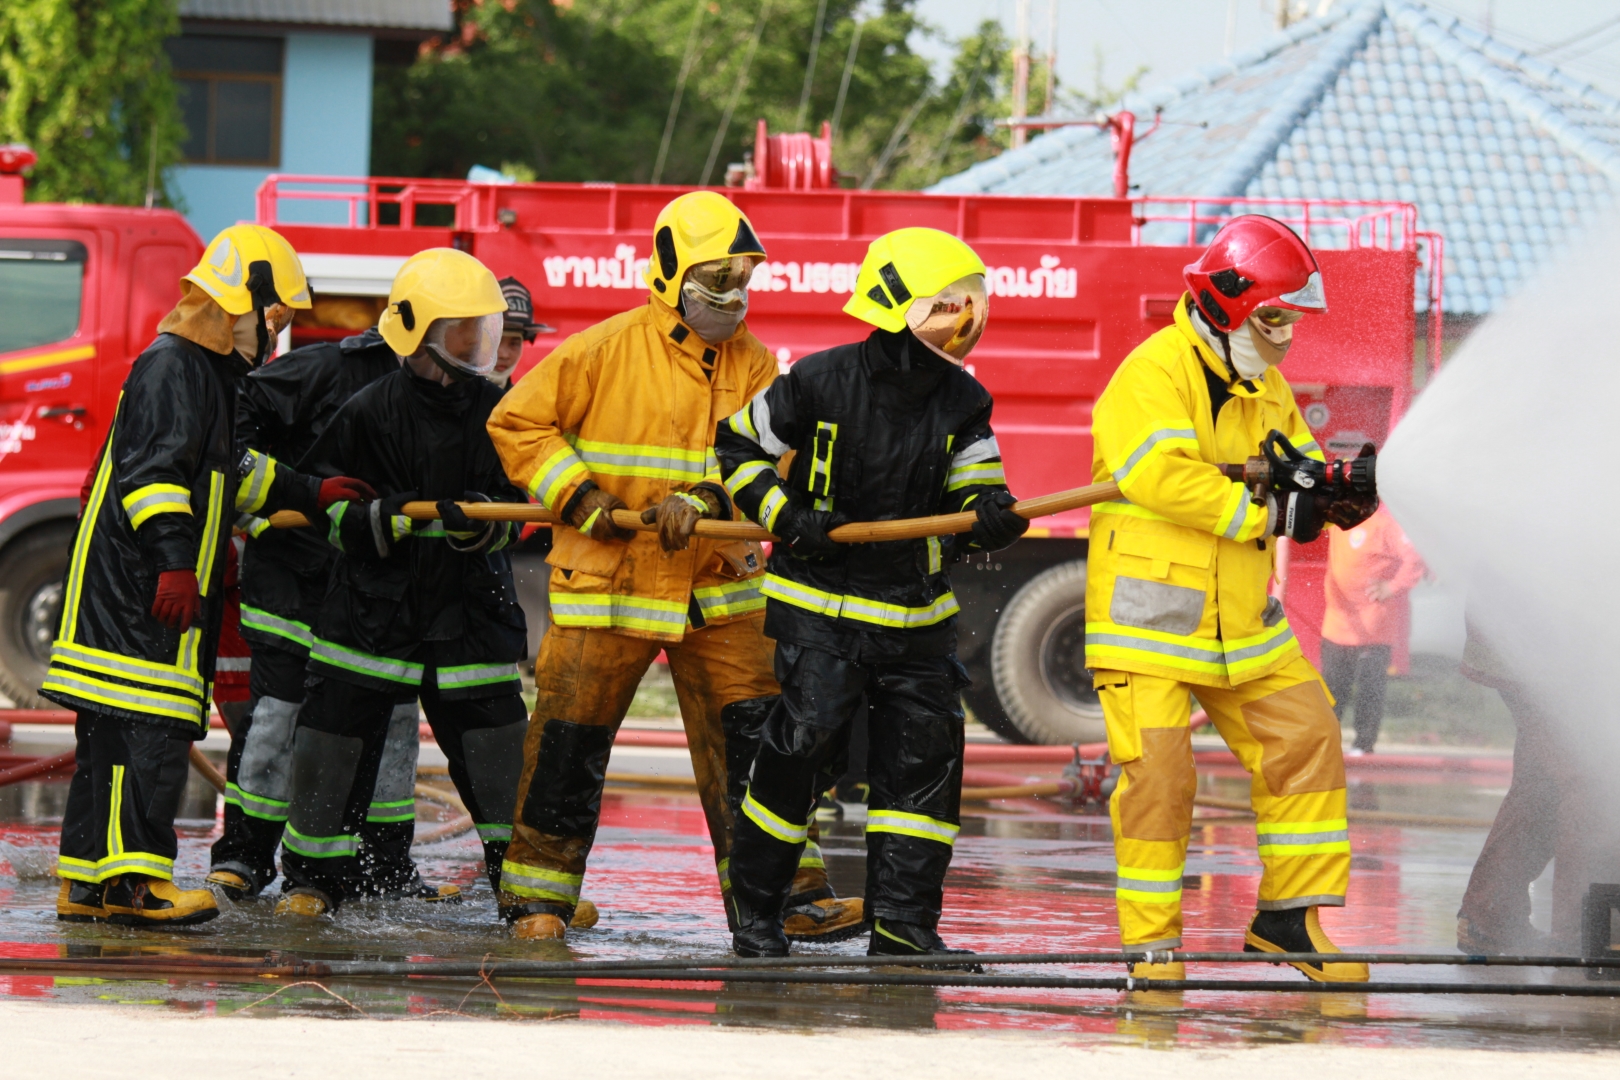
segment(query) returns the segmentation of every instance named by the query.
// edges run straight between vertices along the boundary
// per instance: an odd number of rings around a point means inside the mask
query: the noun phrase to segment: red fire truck
[[[989,265],[993,317],[969,367],[996,397],[995,424],[1013,492],[1028,497],[1091,482],[1091,408],[1119,361],[1143,338],[1169,322],[1185,266],[1224,217],[1251,210],[1286,219],[1319,251],[1331,312],[1309,322],[1290,355],[1287,372],[1320,443],[1337,453],[1382,440],[1410,400],[1414,362],[1414,284],[1421,246],[1413,206],[1399,203],[951,196],[813,187],[781,189],[755,180],[725,192],[749,214],[771,255],[753,277],[748,325],[783,364],[865,332],[841,311],[869,239],[900,226],[933,226],[967,239]],[[0,634],[0,690],[29,705],[47,658],[79,482],[105,432],[125,371],[177,294],[177,280],[199,253],[199,240],[178,216],[166,211],[0,204]],[[560,331],[527,348],[519,375],[564,336],[642,301],[652,225],[659,209],[684,188],[609,184],[479,184],[440,180],[271,176],[258,192],[257,220],[283,232],[303,256],[317,302],[294,322],[287,345],[340,337],[374,324],[397,266],[421,248],[452,245],[475,254],[499,276],[516,275],[534,291],[538,315]],[[1083,670],[1085,560],[1089,517],[1083,511],[1038,521],[1023,544],[957,567],[962,657],[975,679],[966,701],[977,718],[1010,740],[1044,742],[1095,741],[1102,737],[1101,712]],[[1296,630],[1315,654],[1325,543],[1295,551],[1286,598]]]

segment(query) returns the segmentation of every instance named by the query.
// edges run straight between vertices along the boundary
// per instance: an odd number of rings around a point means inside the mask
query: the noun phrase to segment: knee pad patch
[[[606,767],[614,736],[613,728],[605,725],[583,725],[552,718],[544,723],[537,760],[523,810],[523,823],[542,833],[565,837],[589,837],[594,835],[599,814]]]
[[[419,723],[417,706],[414,701],[409,704],[396,706],[391,715],[372,798],[373,803],[394,803],[409,800],[413,796],[420,749]]]
[[[1244,721],[1262,748],[1261,772],[1270,793],[1276,797],[1344,788],[1346,783],[1339,726],[1320,682],[1313,679],[1240,706]]]
[[[238,768],[238,786],[254,795],[283,802],[290,798],[292,754],[297,717],[302,703],[272,697],[261,697],[255,705]]]
[[[1122,765],[1127,781],[1117,799],[1121,834],[1130,839],[1154,841],[1177,841],[1189,835],[1197,783],[1192,754],[1190,728],[1183,726],[1170,728],[1140,728],[1142,756]]]
[[[465,765],[477,806],[476,818],[481,823],[507,824],[513,807],[524,761],[523,749],[528,724],[524,722],[493,728],[483,728],[465,732],[462,737]]]
[[[303,726],[296,732],[293,751],[293,786],[295,795],[289,810],[289,822],[296,830],[309,836],[333,836],[343,831],[345,811],[350,801],[364,747],[364,741],[358,737],[336,735]]]

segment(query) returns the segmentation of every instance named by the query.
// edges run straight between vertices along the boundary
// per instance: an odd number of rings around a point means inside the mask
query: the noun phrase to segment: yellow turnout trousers
[[[1181,897],[1196,785],[1189,721],[1193,693],[1251,778],[1251,802],[1257,817],[1258,851],[1263,867],[1257,907],[1272,910],[1323,905],[1342,907],[1348,883],[1350,855],[1340,728],[1319,675],[1305,658],[1298,656],[1276,671],[1233,688],[1202,686],[1153,675],[1100,670],[1094,676],[1105,715],[1110,756],[1123,770],[1109,804],[1117,863],[1116,894],[1122,941],[1126,948],[1165,949],[1181,946],[1182,916]]]

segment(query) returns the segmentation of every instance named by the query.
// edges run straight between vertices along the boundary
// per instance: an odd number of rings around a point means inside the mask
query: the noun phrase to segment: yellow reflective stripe
[[[201,701],[111,682],[87,674],[51,667],[41,688],[94,703],[126,710],[173,718],[186,722],[201,723],[204,719]]]
[[[709,446],[705,452],[703,481],[719,483],[721,479],[721,472],[719,463],[713,447]]]
[[[788,500],[779,486],[773,486],[766,494],[762,500],[758,511],[757,520],[767,531],[774,531],[775,524],[783,508],[788,504]]]
[[[528,483],[526,490],[554,512],[561,508],[555,504],[560,493],[569,482],[589,476],[589,471],[572,449],[566,446],[546,459]]]
[[[818,421],[812,447],[813,453],[810,471],[808,477],[808,490],[813,494],[818,492],[817,478],[821,480],[819,495],[830,496],[833,459],[838,430],[838,424],[826,421]],[[826,434],[826,441],[823,447],[822,435]]]
[[[249,450],[246,455],[252,463],[251,468],[241,479],[234,500],[235,510],[244,513],[255,513],[264,506],[276,474],[277,463],[272,457],[255,450]]]
[[[614,443],[584,439],[574,435],[564,436],[592,472],[608,475],[631,476],[676,481],[680,480],[701,481],[706,471],[706,452],[654,445]]]
[[[866,828],[866,833],[879,832],[900,834],[935,841],[953,846],[960,829],[958,825],[914,813],[889,810],[869,810]]]
[[[763,473],[769,472],[776,477],[774,464],[768,461],[760,460],[754,460],[745,463],[737,468],[724,482],[724,489],[734,498],[741,489]]]
[[[127,766],[113,765],[112,772],[109,814],[105,844],[109,856],[122,854],[123,848],[121,825],[121,809],[123,798],[123,782]]]
[[[196,570],[200,597],[208,597],[214,565],[218,552],[221,525],[226,511],[221,504],[224,498],[225,480],[223,472],[211,471],[209,479],[209,493]],[[199,656],[204,630],[199,621],[181,635],[176,662],[187,671],[200,672]]]
[[[994,460],[952,468],[947,475],[946,491],[948,492],[975,485],[997,485],[1004,486],[1006,482],[1003,463],[999,460]]]
[[[765,596],[822,615],[845,618],[882,626],[905,628],[934,625],[959,612],[959,605],[953,593],[947,591],[927,606],[911,607],[878,601],[859,596],[830,593],[767,573],[762,590]]]
[[[940,541],[937,536],[926,537],[926,543],[928,562],[928,574],[939,574],[942,570],[942,551]]]
[[[734,433],[744,436],[756,444],[760,444],[760,437],[754,425],[751,413],[752,401],[727,419],[726,423]]]
[[[1328,819],[1318,821],[1296,822],[1270,822],[1257,824],[1257,842],[1259,855],[1295,856],[1346,853],[1350,852],[1348,825],[1347,819]]]
[[[116,425],[108,431],[101,460],[89,499],[77,529],[66,582],[64,607],[57,641],[62,642],[74,641],[83,582],[84,570],[90,544],[111,477],[111,452]],[[118,400],[121,407],[122,391]]]
[[[1271,664],[1291,649],[1297,648],[1297,640],[1285,618],[1275,626],[1264,629],[1260,634],[1226,643],[1226,662],[1229,673],[1233,675],[1245,674]]]
[[[1143,432],[1138,438],[1136,444],[1119,467],[1113,471],[1113,479],[1123,487],[1150,458],[1169,449],[1183,447],[1196,451],[1198,447],[1196,433],[1190,420],[1180,422],[1185,426],[1159,428]]]
[[[676,602],[618,594],[579,594],[554,591],[550,595],[552,620],[558,625],[569,626],[635,629],[664,634],[682,635],[686,626],[688,605]]]
[[[148,682],[192,693],[201,696],[204,690],[203,680],[195,670],[188,670],[178,665],[165,664],[88,647],[73,642],[59,641],[53,644],[51,651],[51,664],[60,663],[128,680]]]
[[[1215,533],[1227,539],[1236,540],[1240,538],[1247,520],[1251,504],[1248,492],[1241,483],[1233,482],[1226,505],[1217,521]]]
[[[722,891],[729,890],[730,886],[729,867],[730,862],[729,858],[722,858],[717,862],[716,867],[717,875]]]
[[[798,864],[799,868],[824,869],[825,865],[824,856],[818,844],[807,841],[803,850]]]
[[[1115,898],[1150,904],[1178,904],[1182,895],[1185,863],[1173,869],[1142,868],[1118,865],[1116,870]]]
[[[557,901],[571,905],[577,903],[582,885],[583,875],[565,873],[541,867],[532,866],[509,860],[502,860],[501,891],[520,897]]]
[[[1170,521],[1170,519],[1146,508],[1122,499],[1098,504],[1092,508],[1093,529],[1095,531],[1097,518],[1106,514],[1112,514],[1154,521]]]
[[[806,841],[808,834],[808,823],[800,825],[788,821],[777,815],[754,799],[750,788],[746,794],[741,807],[743,814],[756,824],[762,830],[776,839],[789,844],[798,844]]]
[[[1317,442],[1312,438],[1305,442],[1297,444],[1296,449],[1304,455],[1315,460],[1325,462],[1325,454]]]
[[[763,610],[766,602],[760,587],[760,579],[755,577],[717,586],[704,587],[693,590],[693,594],[705,619],[721,618],[740,615]]]
[[[1088,623],[1086,627],[1086,655],[1088,668],[1107,668],[1106,660],[1115,659],[1142,661],[1186,671],[1217,675],[1226,674],[1226,655],[1219,640],[1179,635],[1104,622]]]
[[[189,489],[171,484],[152,484],[140,488],[122,498],[121,502],[133,528],[138,528],[151,517],[160,513],[175,513],[192,514]]]

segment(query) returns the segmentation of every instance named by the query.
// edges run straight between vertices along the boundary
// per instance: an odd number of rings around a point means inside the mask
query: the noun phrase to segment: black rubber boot
[[[971,950],[949,948],[933,928],[884,918],[877,918],[873,920],[868,952],[868,956],[973,955]],[[982,967],[974,962],[960,965],[952,965],[953,969],[982,973]]]
[[[734,892],[730,898],[734,923],[737,928],[733,934],[733,950],[740,957],[785,957],[789,955],[789,944],[783,930],[781,912],[769,913],[757,912]]]
[[[1279,910],[1262,910],[1256,912],[1245,935],[1244,951],[1255,953],[1305,953],[1328,954],[1341,952],[1320,927],[1317,906]],[[1362,963],[1308,962],[1287,962],[1315,982],[1366,982],[1369,978],[1368,966]]]

